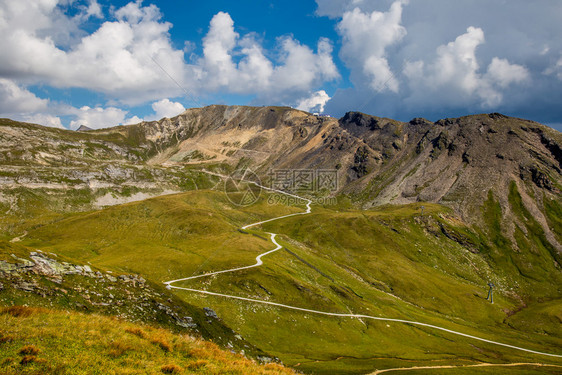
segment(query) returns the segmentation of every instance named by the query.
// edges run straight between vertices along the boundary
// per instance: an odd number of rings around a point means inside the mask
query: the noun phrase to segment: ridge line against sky
[[[540,0],[530,3],[519,0],[305,0],[252,0],[199,2],[188,0],[179,2],[80,0],[0,0],[0,116],[52,126],[76,129],[81,125],[98,128],[175,116],[190,107],[207,104],[286,105],[313,112],[322,112],[338,117],[347,111],[355,110],[405,121],[415,117],[425,117],[432,120],[481,112],[499,112],[542,122],[562,130],[562,12],[562,1]]]

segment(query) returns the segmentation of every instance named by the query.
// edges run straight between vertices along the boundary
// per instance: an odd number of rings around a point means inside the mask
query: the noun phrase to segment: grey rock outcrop
[[[202,310],[204,310],[206,316],[211,318],[218,319],[220,319],[219,318],[215,311],[210,308],[206,307]]]

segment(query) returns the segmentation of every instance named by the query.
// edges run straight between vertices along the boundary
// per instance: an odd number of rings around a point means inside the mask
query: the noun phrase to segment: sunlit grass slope
[[[268,223],[245,234],[237,230],[243,225],[293,212],[303,212],[302,208],[268,204],[265,195],[257,204],[244,208],[233,206],[222,192],[197,191],[114,207],[91,213],[74,215],[58,222],[31,230],[22,243],[113,270],[139,273],[151,280],[160,282],[218,270],[253,264],[256,255],[273,248],[264,231],[279,233],[278,240],[285,248],[264,258],[263,267],[177,284],[185,286],[330,312],[353,313],[416,320],[535,350],[560,353],[562,346],[560,285],[562,281],[559,271],[545,263],[533,279],[520,274],[517,267],[503,267],[498,260],[501,249],[479,229],[470,228],[441,205],[427,204],[422,216],[419,204],[385,207],[367,211],[314,207],[312,215],[300,215]],[[454,364],[561,361],[499,347],[426,328],[421,329],[402,324],[322,316],[178,290],[178,296],[192,304],[215,309],[224,322],[256,346],[300,370],[321,373],[367,373],[375,369],[434,364]],[[488,281],[497,284],[493,304],[486,300]],[[509,258],[522,263],[534,254],[514,254]]]
[[[545,351],[559,353],[562,346],[561,311],[562,303],[557,295],[556,273],[552,273],[552,282],[533,283],[534,287],[513,288],[519,284],[526,286],[519,275],[496,269],[493,259],[480,251],[485,240],[465,226],[442,206],[425,204],[424,216],[420,215],[420,205],[388,207],[370,211],[337,212],[316,208],[311,215],[293,217],[264,225],[265,230],[285,234],[279,240],[287,249],[271,255],[262,268],[223,275],[212,280],[184,283],[191,287],[268,300],[306,308],[343,313],[350,312],[420,321],[499,341]],[[344,373],[362,373],[370,369],[438,362],[443,363],[499,362],[545,360],[539,357],[427,329],[414,328],[400,324],[325,317],[214,297],[196,296],[188,292],[180,294],[194,303],[214,305],[223,315],[235,305],[239,313],[226,316],[228,323],[262,348],[276,354],[286,362],[307,370]],[[494,305],[486,300],[487,283],[490,279],[497,285]],[[540,301],[532,295],[541,295]]]
[[[15,306],[0,309],[0,373],[5,374],[185,374],[193,373],[202,374],[293,374],[293,371],[276,364],[260,365],[239,355],[220,349],[217,345],[184,335],[178,335],[164,329],[129,323],[108,317]]]
[[[156,282],[185,277],[196,273],[235,267],[248,264],[261,252],[270,247],[268,240],[253,236],[244,236],[238,230],[243,224],[277,215],[302,211],[297,207],[289,207],[281,205],[271,206],[264,199],[248,208],[240,208],[231,203],[223,193],[214,191],[195,191],[176,195],[164,196],[84,214],[78,214],[31,231],[21,243],[30,247],[36,247],[82,261],[88,261],[97,266],[118,271],[139,273]]]

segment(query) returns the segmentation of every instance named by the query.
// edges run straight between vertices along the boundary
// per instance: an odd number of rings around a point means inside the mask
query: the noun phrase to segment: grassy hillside
[[[0,309],[0,373],[5,374],[184,374],[190,373],[207,374],[227,373],[232,374],[293,374],[293,371],[276,364],[259,365],[241,356],[222,350],[215,344],[199,340],[186,335],[178,335],[164,329],[129,323],[108,317],[25,307],[16,306]]]
[[[89,213],[72,215],[65,219],[31,230],[21,243],[31,248],[36,247],[115,271],[139,273],[157,283],[207,271],[245,265],[270,246],[269,241],[260,237],[243,236],[237,229],[245,223],[293,212],[300,212],[299,208],[280,205],[269,206],[264,198],[259,204],[241,209],[233,205],[222,192],[209,191],[193,192],[161,197],[109,208]]]
[[[362,314],[416,320],[535,350],[557,352],[562,348],[560,274],[553,266],[544,265],[532,279],[511,268],[502,268],[494,255],[499,245],[479,231],[467,226],[446,207],[427,203],[422,217],[419,204],[402,206],[389,206],[367,211],[315,207],[311,215],[293,217],[265,224],[263,230],[281,234],[278,241],[286,248],[266,257],[262,267],[179,284],[185,286],[325,311]],[[73,215],[57,222],[30,230],[22,245],[55,253],[113,271],[138,273],[155,283],[206,272],[253,264],[255,256],[274,247],[259,227],[245,234],[237,230],[241,225],[293,212],[301,212],[301,208],[268,204],[265,196],[255,205],[242,209],[232,205],[221,192],[197,191],[112,207],[100,211]],[[413,365],[530,362],[558,363],[562,361],[511,350],[427,329],[414,328],[403,324],[321,316],[177,290],[178,298],[200,307],[212,307],[225,323],[254,345],[300,370],[318,373],[366,373],[378,368],[408,367]],[[490,279],[497,285],[494,305],[485,300]]]
[[[426,204],[424,216],[420,217],[419,205],[387,208],[363,212],[338,212],[317,210],[312,215],[295,217],[264,225],[265,230],[288,234],[279,241],[290,251],[272,254],[263,268],[221,276],[212,280],[185,283],[191,287],[269,300],[296,306],[333,312],[350,312],[422,321],[515,345],[521,344],[556,352],[562,345],[562,337],[560,309],[562,305],[557,289],[559,282],[546,282],[513,290],[514,285],[526,283],[518,274],[495,273],[495,265],[486,255],[478,252],[483,245],[480,238],[442,206]],[[475,361],[521,361],[536,357],[428,330],[414,328],[398,324],[323,317],[228,300],[218,297],[199,297],[186,293],[179,295],[200,304],[212,304],[221,314],[236,307],[237,314],[229,314],[226,322],[265,350],[271,351],[288,363],[304,370],[346,373],[361,373],[373,368],[395,367],[444,361],[459,363]],[[497,285],[494,305],[485,300],[489,279]],[[531,297],[535,291],[542,294],[540,302]],[[525,313],[531,306],[542,314]]]

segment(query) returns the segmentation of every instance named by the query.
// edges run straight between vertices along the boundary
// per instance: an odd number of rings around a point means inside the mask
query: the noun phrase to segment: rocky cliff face
[[[518,251],[523,247],[536,251],[544,245],[550,249],[547,254],[559,267],[562,259],[561,232],[558,216],[560,212],[562,180],[560,158],[561,134],[543,125],[530,121],[494,114],[468,116],[456,119],[446,119],[432,123],[423,119],[415,119],[406,123],[355,113],[347,113],[326,137],[316,153],[329,160],[338,161],[344,183],[340,192],[348,195],[358,204],[366,208],[383,204],[400,204],[422,201],[440,203],[451,207],[466,221],[481,228],[485,235],[494,237],[490,227],[495,226],[512,248]],[[541,239],[533,245],[523,238],[530,238],[535,231]],[[492,219],[490,209],[492,205],[497,212]]]

